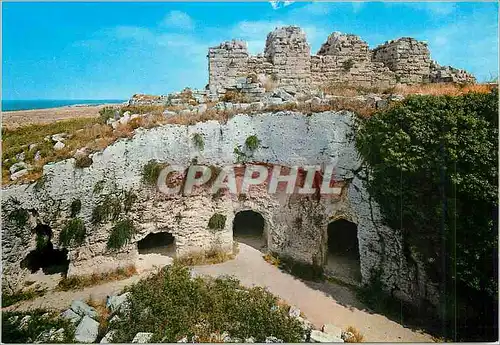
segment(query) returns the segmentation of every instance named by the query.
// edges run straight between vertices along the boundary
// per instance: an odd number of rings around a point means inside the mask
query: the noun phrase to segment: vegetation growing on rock
[[[94,208],[92,212],[92,216],[91,220],[92,224],[97,225],[105,222],[106,221],[117,221],[122,211],[122,207],[120,198],[116,195],[106,195]]]
[[[81,208],[81,201],[80,199],[77,199],[73,200],[70,206],[70,213],[71,217],[74,217],[80,212]]]
[[[195,133],[192,139],[195,146],[198,150],[202,151],[204,148],[204,139],[202,135],[198,133]]]
[[[165,164],[160,163],[155,160],[150,160],[143,168],[142,175],[142,179],[144,183],[151,185],[156,185],[159,176],[163,168],[165,168]]]
[[[250,151],[255,151],[260,145],[260,141],[256,135],[252,135],[246,138],[245,145]]]
[[[362,122],[357,137],[357,148],[369,166],[368,188],[371,196],[379,203],[387,224],[394,229],[401,229],[404,239],[405,252],[409,260],[416,254],[427,264],[426,270],[432,280],[440,285],[443,294],[441,304],[442,318],[451,320],[457,311],[467,305],[475,310],[474,315],[467,318],[467,328],[471,330],[472,325],[492,324],[491,318],[497,315],[498,293],[498,234],[497,229],[498,195],[498,91],[485,94],[468,94],[460,96],[411,96],[402,102]],[[463,323],[465,319],[459,319],[455,330],[453,321],[448,336],[471,339]]]
[[[226,221],[226,216],[218,213],[214,213],[209,220],[208,225],[209,228],[213,230],[220,230],[224,229]]]
[[[189,342],[194,337],[200,342],[210,342],[214,335],[226,332],[231,339],[238,339],[240,343],[253,335],[256,342],[264,342],[266,338],[271,335],[286,342],[298,342],[302,340],[305,332],[298,320],[289,316],[287,306],[280,305],[277,297],[259,287],[248,289],[241,286],[238,280],[231,278],[212,279],[199,277],[191,278],[188,268],[178,265],[172,265],[130,287],[129,308],[125,311],[120,311],[120,319],[116,324],[116,331],[113,342],[131,342],[137,332],[153,332],[152,342],[176,342],[186,336]]]
[[[119,221],[115,224],[111,230],[111,232],[107,242],[107,249],[120,249],[130,241],[135,233],[135,228],[132,220],[128,219],[123,220]]]
[[[70,219],[62,230],[59,236],[59,242],[61,246],[67,247],[73,245],[81,245],[85,238],[86,234],[86,230],[85,225],[82,219],[78,218]]]

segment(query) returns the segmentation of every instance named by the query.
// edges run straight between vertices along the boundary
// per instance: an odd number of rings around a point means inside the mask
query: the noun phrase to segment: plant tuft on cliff
[[[166,164],[160,163],[155,160],[151,160],[145,165],[144,165],[142,173],[142,178],[143,182],[149,185],[156,185],[158,178],[159,177],[161,172],[166,166]]]
[[[245,144],[246,148],[253,152],[254,151],[259,147],[261,142],[256,135],[252,135],[246,138]]]
[[[195,133],[192,139],[195,146],[198,150],[202,151],[204,148],[204,139],[202,135],[198,133]]]
[[[120,198],[115,195],[106,195],[94,208],[92,212],[92,216],[91,220],[92,224],[97,225],[102,223],[106,221],[117,221],[122,211],[122,207]]]
[[[81,208],[81,201],[80,199],[77,199],[73,200],[70,206],[70,213],[71,217],[74,217],[80,212]]]
[[[120,221],[115,224],[111,230],[111,232],[107,242],[107,249],[119,249],[128,243],[129,243],[136,231],[133,223],[131,219],[126,219]]]
[[[70,219],[62,230],[59,236],[59,244],[65,247],[68,247],[72,245],[81,245],[85,239],[86,233],[86,229],[83,220],[78,218]]]
[[[208,225],[209,228],[213,230],[220,230],[224,229],[226,221],[226,216],[218,213],[214,213],[209,220]]]

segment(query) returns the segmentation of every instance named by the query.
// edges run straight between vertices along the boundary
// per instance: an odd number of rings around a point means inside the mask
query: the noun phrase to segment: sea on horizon
[[[46,100],[2,100],[2,111],[11,111],[28,110],[37,109],[56,108],[68,106],[83,105],[90,105],[111,104],[116,104],[125,102],[126,100],[107,99],[103,100]]]

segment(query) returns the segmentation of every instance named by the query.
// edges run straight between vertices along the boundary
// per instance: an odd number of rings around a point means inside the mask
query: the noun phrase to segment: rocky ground
[[[371,342],[431,342],[433,337],[422,332],[407,328],[381,315],[371,313],[357,300],[356,296],[349,288],[328,282],[316,283],[302,281],[282,271],[266,262],[262,257],[262,252],[240,242],[240,251],[235,259],[221,264],[193,267],[193,275],[207,275],[212,276],[231,275],[239,279],[244,286],[263,286],[292,306],[289,312],[299,318],[302,313],[315,329],[311,333],[311,341],[322,342],[342,341],[351,335],[342,333],[350,326],[357,328],[364,336],[364,341]],[[89,299],[97,301],[107,301],[111,321],[114,312],[125,299],[120,294],[124,287],[137,281],[150,273],[146,271],[138,275],[121,281],[111,282],[77,291],[53,291],[32,301],[25,301],[4,309],[20,311],[41,308],[60,311],[67,317],[75,322],[76,328],[75,339],[79,341],[94,341],[97,337],[98,324],[94,309],[82,302]],[[146,342],[150,334],[138,334],[135,342]],[[60,336],[61,331],[54,329],[50,336]],[[280,339],[269,339],[269,342],[276,342]],[[110,341],[111,334],[103,340]]]

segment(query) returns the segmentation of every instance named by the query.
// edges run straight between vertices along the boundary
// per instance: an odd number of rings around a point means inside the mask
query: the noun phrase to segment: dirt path
[[[255,285],[267,287],[270,291],[289,303],[298,307],[314,325],[318,328],[327,323],[331,323],[343,328],[354,326],[363,333],[366,342],[432,342],[432,336],[411,330],[381,315],[370,313],[356,298],[352,291],[345,287],[330,283],[318,283],[304,282],[292,276],[281,271],[264,260],[261,252],[245,244],[240,243],[240,251],[235,259],[221,264],[206,266],[200,266],[193,268],[194,274],[215,276],[226,275],[231,275],[240,280],[243,285],[250,287]],[[104,299],[109,295],[119,293],[124,287],[137,281],[152,271],[145,271],[139,275],[120,281],[111,282],[77,291],[52,292],[31,301],[26,301],[2,310],[28,310],[34,308],[43,308],[61,310],[66,309],[74,299],[86,299],[90,297],[97,299]]]

